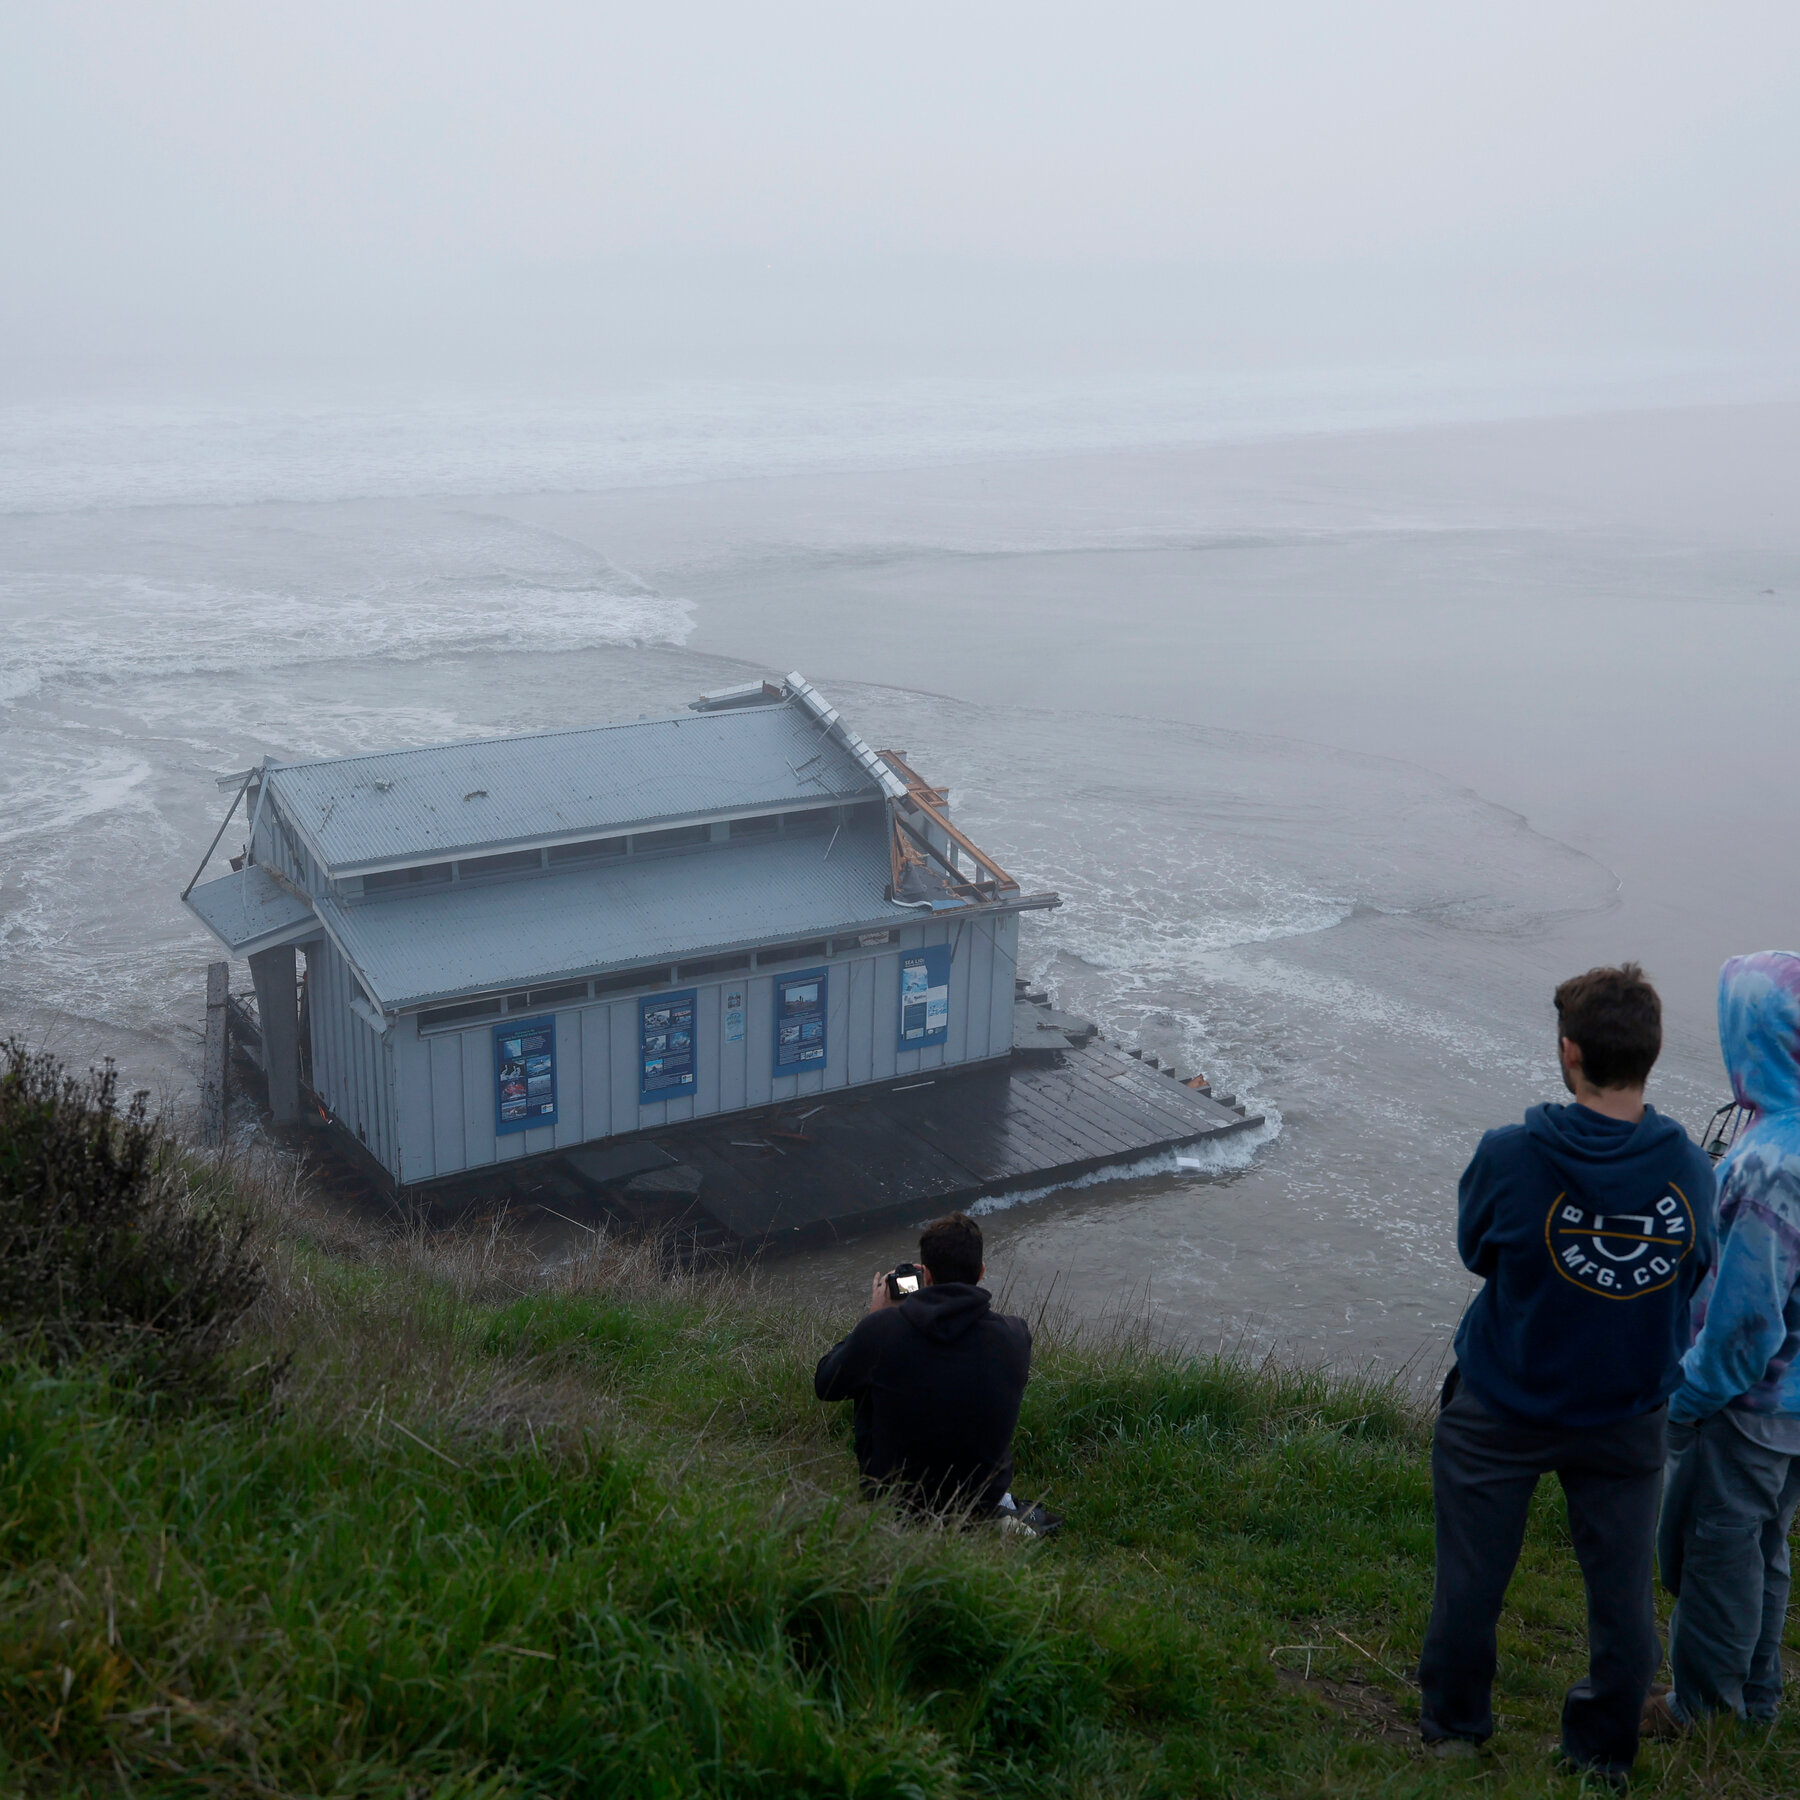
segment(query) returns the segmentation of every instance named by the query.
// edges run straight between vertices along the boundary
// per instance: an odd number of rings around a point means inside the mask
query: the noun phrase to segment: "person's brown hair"
[[[984,1261],[983,1239],[980,1227],[974,1220],[961,1213],[952,1213],[926,1224],[920,1239],[920,1260],[930,1272],[934,1285],[948,1282],[977,1283],[980,1279]]]
[[[1659,996],[1637,963],[1627,963],[1617,967],[1598,967],[1563,982],[1554,992],[1560,1035],[1573,1041],[1581,1049],[1584,1078],[1597,1089],[1636,1087],[1645,1083],[1661,1049],[1661,1012]]]

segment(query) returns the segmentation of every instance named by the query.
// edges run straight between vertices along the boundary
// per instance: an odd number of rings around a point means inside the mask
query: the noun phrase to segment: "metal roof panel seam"
[[[393,1010],[501,988],[579,978],[617,968],[905,922],[909,915],[885,899],[889,869],[885,829],[875,824],[844,828],[833,842],[825,837],[763,839],[682,856],[578,870],[524,882],[450,888],[348,907],[328,898],[316,902],[320,914],[385,1009]]]
[[[267,790],[333,873],[355,872],[422,858],[475,855],[548,841],[650,828],[701,815],[789,808],[879,797],[880,779],[807,709],[788,704],[375,753],[270,768]]]

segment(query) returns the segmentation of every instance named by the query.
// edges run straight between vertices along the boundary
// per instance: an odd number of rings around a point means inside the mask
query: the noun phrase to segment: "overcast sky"
[[[982,343],[1012,333],[1301,359],[1401,351],[1792,353],[1800,307],[1800,8],[1790,0],[1556,0],[1184,4],[842,4],[417,0],[66,0],[14,3],[0,67],[5,260],[0,315],[16,349],[100,350],[291,340],[296,343],[578,335],[596,316],[623,337]]]

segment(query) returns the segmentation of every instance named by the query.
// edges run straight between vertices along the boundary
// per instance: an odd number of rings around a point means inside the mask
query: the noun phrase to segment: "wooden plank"
[[[1205,1122],[1161,1113],[1137,1101],[1127,1092],[1109,1092],[1078,1088],[1066,1103],[1095,1122],[1096,1128],[1110,1130],[1140,1146],[1148,1142],[1184,1141],[1211,1129]],[[1038,1090],[1042,1099],[1049,1103],[1053,1097]]]
[[[1044,1083],[1062,1077],[1098,1097],[1110,1095],[1115,1102],[1128,1094],[1135,1105],[1152,1108],[1158,1116],[1184,1122],[1194,1114],[1189,1092],[1172,1081],[1145,1071],[1140,1064],[1109,1051],[1066,1054],[1063,1069],[1030,1070],[1029,1075]]]
[[[1110,1136],[1091,1130],[1084,1119],[1072,1109],[1053,1106],[1029,1089],[1009,1082],[1004,1099],[1005,1117],[1011,1129],[1026,1147],[1027,1162],[1041,1167],[1047,1157],[1069,1162],[1113,1154],[1131,1147],[1135,1139]]]
[[[1173,1082],[1166,1082],[1167,1095],[1145,1085],[1160,1079],[1129,1067],[1122,1079],[1107,1080],[1103,1068],[1087,1060],[1093,1052],[1069,1052],[1063,1069],[1033,1069],[1020,1072],[1024,1083],[1047,1097],[1063,1098],[1064,1103],[1130,1119],[1165,1136],[1191,1136],[1206,1130],[1214,1123],[1207,1110],[1192,1103],[1197,1097]]]
[[[978,1075],[959,1079],[938,1079],[932,1086],[886,1097],[876,1103],[921,1139],[968,1167],[982,1182],[1005,1178],[1032,1156],[1030,1146],[1008,1118],[1004,1077]]]
[[[1242,1123],[1242,1116],[1213,1099],[1210,1095],[1186,1087],[1184,1083],[1149,1069],[1131,1059],[1115,1058],[1115,1065],[1124,1064],[1125,1080],[1111,1084],[1136,1093],[1163,1109],[1182,1117],[1195,1116],[1228,1126]]]
[[[1028,1139],[997,1124],[976,1136],[941,1129],[933,1123],[919,1129],[921,1139],[944,1154],[953,1142],[960,1156],[970,1165],[974,1179],[969,1190],[973,1193],[984,1190],[989,1184],[1007,1182],[1030,1167],[1031,1155]]]
[[[1060,1105],[1027,1084],[1014,1084],[1011,1100],[1019,1115],[1030,1122],[1047,1147],[1060,1142],[1071,1146],[1071,1157],[1137,1153],[1145,1142],[1145,1131],[1083,1105]]]
[[[935,1151],[871,1105],[832,1108],[808,1121],[811,1142],[781,1141],[779,1151],[744,1147],[762,1135],[755,1125],[707,1135],[705,1140],[669,1138],[671,1149],[722,1178],[703,1188],[701,1206],[737,1236],[753,1241],[810,1227],[849,1223],[873,1214],[975,1194],[981,1184],[968,1168]]]
[[[1122,1080],[1108,1084],[1116,1091],[1122,1089],[1134,1094],[1166,1115],[1178,1119],[1211,1119],[1224,1109],[1168,1076],[1134,1064]]]
[[[227,1007],[229,972],[229,962],[215,962],[208,964],[202,1082],[201,1133],[203,1144],[219,1148],[224,1143],[228,1070],[228,1036]]]
[[[1018,1087],[1041,1105],[1084,1118],[1093,1131],[1136,1146],[1168,1136],[1172,1132],[1187,1136],[1192,1128],[1184,1121],[1166,1120],[1129,1096],[1115,1096],[1109,1089],[1111,1084],[1085,1083],[1073,1078],[1057,1082],[1047,1079],[1015,1080]],[[1061,1072],[1030,1070],[1031,1077],[1047,1077]]]

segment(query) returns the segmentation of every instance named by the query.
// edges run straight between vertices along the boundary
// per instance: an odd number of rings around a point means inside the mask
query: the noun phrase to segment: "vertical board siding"
[[[489,1029],[457,1033],[461,1040],[462,1133],[465,1149],[463,1167],[486,1166],[518,1154],[514,1148],[522,1134],[513,1134],[503,1141],[496,1133],[492,1039]]]
[[[825,1092],[848,1086],[851,1043],[849,1030],[851,987],[856,965],[854,961],[832,965],[827,989],[826,1052],[825,1066],[815,1075],[808,1077],[812,1092]]]
[[[578,1016],[583,1046],[582,1119],[586,1135],[584,1141],[611,1134],[613,1116],[611,1074],[613,1062],[610,1013],[604,1006],[582,1009]]]
[[[745,1106],[756,1107],[768,1104],[775,1098],[776,1084],[773,1073],[774,981],[770,975],[749,978],[746,999],[747,1004],[745,1058]]]
[[[873,1080],[874,1048],[875,981],[878,965],[888,959],[869,956],[852,962],[845,968],[845,1046],[844,1081],[850,1086]]]
[[[383,1037],[349,1009],[355,979],[334,944],[327,939],[308,947],[309,1013],[314,1089],[331,1112],[392,1174],[400,1175],[397,1135],[395,1066]]]
[[[900,1015],[899,992],[901,949],[897,948],[874,959],[872,982],[872,1035],[871,1080],[891,1079],[900,1073],[903,1060],[898,1041]]]
[[[611,1133],[616,1135],[638,1129],[640,1075],[637,1001],[633,999],[609,1004],[598,1009],[609,1019],[611,1046]]]
[[[724,985],[716,984],[698,989],[696,1007],[696,1030],[698,1041],[711,1045],[711,1053],[698,1059],[694,1108],[697,1116],[715,1115],[722,1110],[721,1096],[723,1085],[721,1065],[723,1042]]]
[[[314,1064],[352,1073],[352,1089],[320,1090],[346,1124],[357,1122],[337,1093],[355,1091],[372,1147],[404,1181],[426,1180],[550,1150],[999,1056],[1010,1048],[1018,915],[956,921],[936,919],[901,925],[889,946],[828,962],[827,1058],[823,1069],[776,1078],[773,1063],[775,971],[695,985],[698,1080],[692,1098],[639,1106],[638,998],[633,996],[556,1011],[558,1124],[501,1138],[494,1130],[493,1022],[422,1036],[413,1020],[402,1020],[385,1045],[347,1008],[354,978],[329,945],[314,1040],[330,1040],[335,1049]],[[905,1052],[898,1047],[900,963],[904,952],[932,944],[952,945],[950,1027],[945,1045]],[[723,1041],[725,988],[742,984],[746,997],[744,1042]]]
[[[392,1052],[396,1067],[397,1177],[404,1182],[428,1179],[437,1173],[437,1149],[434,1137],[435,1108],[432,1081],[431,1040],[420,1037],[414,1017],[400,1019],[392,1035]]]
[[[734,981],[720,984],[719,1037],[714,1061],[718,1069],[718,1109],[722,1112],[741,1110],[745,1105],[746,1077],[750,1049],[751,1015],[749,1000],[750,976],[746,971]],[[744,1039],[737,1043],[728,1044],[723,1041],[724,996],[728,988],[745,994]]]
[[[990,922],[994,949],[994,959],[990,992],[989,1047],[992,1055],[1011,1051],[1018,958],[1020,915],[1014,913],[999,916]]]
[[[444,1034],[422,1040],[428,1049],[433,1110],[434,1176],[452,1173],[469,1166],[463,1132],[463,1034]]]
[[[334,944],[327,940],[309,952],[309,976],[314,990],[309,998],[313,1002],[315,1050],[314,1072],[315,1088],[331,1112],[355,1128],[345,1076],[344,1022],[348,1012],[342,965]]]
[[[972,944],[973,934],[963,921],[941,926],[941,941],[951,948],[950,989],[950,1013],[945,1043],[937,1050],[935,1067],[943,1068],[969,1059],[968,1001],[971,988],[973,963]]]
[[[345,967],[344,980],[346,1000],[343,1018],[347,1043],[349,1081],[358,1138],[367,1148],[370,1138],[369,1121],[374,1111],[372,1096],[373,1085],[366,1026],[363,1021],[348,1009],[348,995],[353,989],[353,978]]]
[[[584,1129],[584,1073],[585,1045],[580,1012],[565,1012],[556,1015],[556,1088],[557,1114],[555,1124],[549,1128],[554,1147],[572,1147],[585,1141],[588,1134]]]

